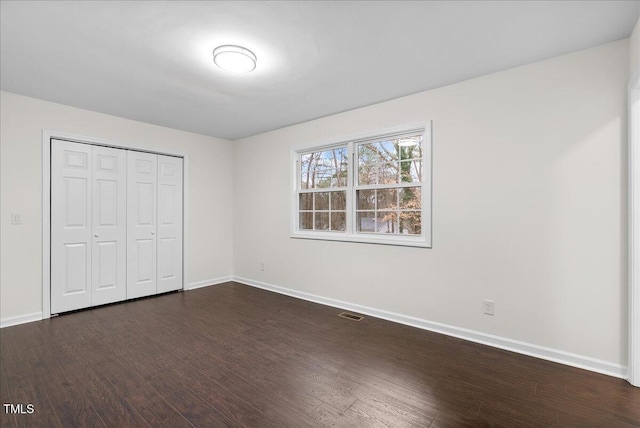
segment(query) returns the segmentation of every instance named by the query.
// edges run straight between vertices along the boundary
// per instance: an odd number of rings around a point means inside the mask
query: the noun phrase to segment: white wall
[[[632,79],[640,75],[640,18],[636,24],[632,33],[629,40],[630,64],[630,75]]]
[[[448,86],[240,140],[234,144],[234,275],[248,280],[485,333],[624,366],[627,362],[626,217],[626,90],[629,66],[628,39]],[[433,120],[433,250],[365,244],[290,239],[290,147],[302,145],[310,146],[343,136],[428,120]],[[482,315],[482,298],[490,298],[496,301],[496,316]]]
[[[188,283],[196,283],[232,275],[232,215],[229,208],[232,201],[232,143],[228,141],[124,119],[4,92],[0,92],[0,187],[1,191],[0,224],[1,241],[0,254],[0,318],[4,320],[42,311],[42,239],[41,235],[42,211],[42,130],[46,129],[113,141],[122,144],[159,151],[187,153],[188,161],[188,218],[185,219],[188,227]],[[22,225],[11,225],[10,212],[19,212],[24,214]]]

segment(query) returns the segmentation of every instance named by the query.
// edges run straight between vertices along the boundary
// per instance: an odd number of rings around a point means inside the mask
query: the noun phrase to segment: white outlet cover
[[[11,216],[11,224],[18,225],[22,224],[22,218],[24,216],[20,213],[12,213]]]
[[[485,299],[483,302],[483,310],[484,314],[491,315],[495,315],[495,301]]]

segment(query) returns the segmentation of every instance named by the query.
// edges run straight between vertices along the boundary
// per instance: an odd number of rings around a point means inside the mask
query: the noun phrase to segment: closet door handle
[[[151,235],[155,235],[155,231],[154,233],[152,230]]]
[[[100,236],[98,235],[100,234],[96,233],[95,232],[94,237],[98,238]]]

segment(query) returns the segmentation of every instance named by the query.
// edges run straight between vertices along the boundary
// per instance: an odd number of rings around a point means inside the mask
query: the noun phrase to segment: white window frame
[[[432,129],[431,122],[416,124],[382,130],[318,144],[295,147],[291,148],[291,161],[293,173],[291,177],[291,238],[364,243],[415,247],[432,248]],[[358,186],[356,182],[357,164],[357,157],[356,148],[357,144],[411,133],[419,133],[423,135],[422,147],[423,181],[419,184],[421,188],[421,235],[385,234],[362,232],[357,232],[357,220],[355,203]],[[346,222],[345,231],[305,230],[299,228],[300,157],[305,154],[347,146],[347,156],[348,162],[346,196]],[[332,191],[333,188],[318,189],[318,191]],[[386,187],[382,185],[373,187]]]

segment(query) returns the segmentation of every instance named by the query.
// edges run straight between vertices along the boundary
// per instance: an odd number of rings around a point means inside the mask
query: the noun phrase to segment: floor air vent
[[[355,315],[350,313],[344,312],[343,312],[339,314],[339,316],[344,318],[356,321],[359,321],[363,319],[364,318],[363,316]]]

